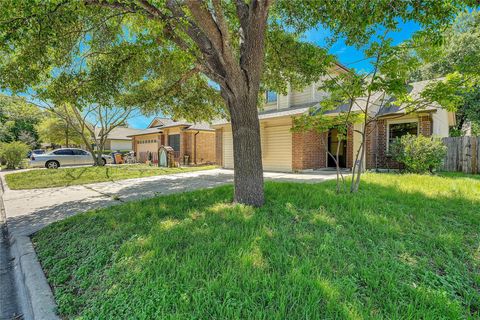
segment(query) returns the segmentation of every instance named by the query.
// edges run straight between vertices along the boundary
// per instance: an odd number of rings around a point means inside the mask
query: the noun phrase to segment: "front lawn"
[[[152,176],[195,171],[212,169],[216,166],[183,167],[177,168],[166,168],[144,165],[120,165],[116,166],[92,167],[94,166],[85,167],[50,169],[40,169],[8,174],[4,176],[10,189],[32,189],[41,188],[60,187],[72,185],[77,185],[100,182]]]
[[[360,193],[355,195],[335,195],[333,181],[320,184],[266,183],[266,205],[259,209],[231,204],[233,187],[229,186],[133,202],[81,214],[45,228],[33,237],[35,247],[57,301],[60,315],[65,318],[98,319],[421,319],[447,319],[478,318],[480,314],[480,180],[456,174],[447,177],[386,174],[367,174],[364,179]]]

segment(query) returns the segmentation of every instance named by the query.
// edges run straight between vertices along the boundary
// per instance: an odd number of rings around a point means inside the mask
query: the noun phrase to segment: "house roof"
[[[131,140],[131,136],[136,134],[142,131],[141,129],[137,129],[125,127],[115,127],[108,135],[108,139],[113,140]],[[96,128],[95,130],[97,137],[101,128]]]
[[[163,132],[163,129],[175,127],[183,127],[183,130],[190,131],[214,131],[210,124],[205,122],[192,123],[184,121],[175,121],[171,119],[167,118],[163,118],[157,117],[150,123],[149,127],[136,133],[129,135],[132,136],[136,136]],[[155,119],[157,123],[162,123],[162,124],[151,127],[152,124],[155,123]]]
[[[139,132],[129,135],[129,137],[143,135],[156,133],[160,133],[163,131],[159,128],[155,127],[151,128],[149,128],[142,130],[139,131]]]
[[[175,121],[169,118],[161,117],[155,117],[150,123],[147,127],[148,128],[163,126],[171,123]],[[156,122],[160,124],[154,125],[156,126],[152,125]]]
[[[265,111],[260,111],[258,114],[260,120],[265,119],[281,117],[286,116],[291,116],[303,114],[309,112],[312,107],[319,106],[319,102],[311,102],[297,105],[293,105],[289,108],[269,110]],[[213,121],[212,125],[221,125],[226,124],[231,122],[227,119],[217,119],[219,120]]]

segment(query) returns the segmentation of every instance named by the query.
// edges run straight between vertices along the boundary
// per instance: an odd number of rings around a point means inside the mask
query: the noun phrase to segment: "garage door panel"
[[[290,131],[291,126],[278,126],[274,127],[265,127],[262,133],[263,137],[263,166],[265,171],[292,171],[292,135]]]
[[[265,171],[279,171],[288,172],[292,171],[292,135],[290,131],[291,126],[277,126],[275,127],[268,127],[261,130],[262,150],[262,157],[263,167]],[[234,168],[233,145],[233,137],[231,131],[223,131],[223,168]]]
[[[230,131],[224,131],[223,134],[223,167],[226,168],[230,168],[230,169],[234,167],[233,152],[233,139],[232,132]]]

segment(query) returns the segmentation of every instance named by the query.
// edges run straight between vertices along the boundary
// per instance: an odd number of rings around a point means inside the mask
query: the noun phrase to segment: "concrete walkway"
[[[233,183],[233,170],[215,169],[210,170],[123,180],[112,182],[105,182],[85,185],[43,189],[23,190],[12,190],[5,188],[4,201],[9,229],[12,234],[21,235],[29,235],[41,229],[50,223],[60,220],[77,213],[122,202],[168,194],[206,188],[210,188],[229,183]],[[306,182],[315,183],[335,178],[335,171],[315,171],[310,173],[294,174],[265,172],[265,180]]]

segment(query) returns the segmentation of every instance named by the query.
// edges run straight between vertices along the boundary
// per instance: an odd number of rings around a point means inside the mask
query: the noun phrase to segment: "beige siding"
[[[432,134],[437,137],[448,137],[449,135],[449,124],[448,113],[449,112],[444,109],[438,108],[437,111],[432,114],[433,127],[433,131]]]
[[[291,94],[291,103],[292,105],[296,105],[311,102],[312,100],[312,85],[308,85],[300,91],[293,91]]]
[[[232,133],[231,131],[225,130],[223,133],[223,167],[226,168],[230,168],[230,169],[234,167],[233,152],[233,140]]]
[[[262,133],[263,142],[262,158],[264,170],[269,171],[292,171],[292,135],[290,131],[291,126],[275,126],[273,127],[265,127]]]
[[[272,103],[268,103],[263,106],[263,110],[261,111],[265,111],[276,110],[278,108],[277,103],[278,102],[270,102]]]

